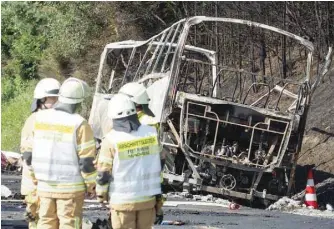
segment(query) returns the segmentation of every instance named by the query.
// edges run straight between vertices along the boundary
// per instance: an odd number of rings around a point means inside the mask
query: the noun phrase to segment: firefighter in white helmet
[[[130,97],[131,101],[135,103],[138,118],[141,124],[149,125],[155,127],[158,133],[159,131],[159,122],[153,117],[155,117],[153,113],[149,108],[149,103],[150,99],[144,85],[136,82],[131,82],[122,86],[120,90],[119,89],[119,93],[124,94]],[[161,208],[160,207],[160,211],[156,212],[156,217],[155,224],[161,224],[161,223],[163,219],[163,212]],[[163,168],[165,163],[166,153],[166,149],[162,148],[161,153],[161,167]],[[163,176],[161,173],[161,181],[163,184]]]
[[[127,228],[143,228],[147,229],[152,227],[155,215],[161,206],[161,192],[160,173],[161,171],[160,158],[161,149],[159,145],[157,132],[155,128],[147,125],[143,125],[139,122],[135,106],[128,96],[121,94],[117,94],[111,98],[108,107],[108,116],[113,120],[113,129],[107,134],[102,142],[100,152],[97,163],[98,176],[96,181],[97,185],[96,191],[99,202],[107,201],[108,195],[110,200],[112,226],[114,229]]]
[[[44,109],[50,109],[56,103],[58,99],[58,95],[60,87],[60,83],[56,79],[50,78],[45,78],[38,82],[36,86],[34,91],[33,102],[31,106],[31,110],[32,114],[28,118],[25,123],[21,133],[21,143],[20,150],[22,154],[23,159],[23,163],[21,185],[21,194],[25,196],[25,200],[27,204],[25,215],[26,220],[29,222],[29,229],[36,228],[37,224],[37,212],[39,207],[39,203],[38,198],[36,194],[36,187],[37,181],[31,173],[31,159],[32,147],[33,127],[36,115],[37,112]]]
[[[159,121],[155,120],[153,112],[149,109],[149,102],[150,100],[145,87],[144,85],[136,82],[131,82],[122,86],[120,90],[119,89],[119,93],[124,94],[130,97],[133,102],[135,103],[138,117],[140,122],[143,124],[153,126],[157,128],[158,131],[159,127]]]
[[[81,228],[83,206],[85,193],[93,195],[95,191],[96,170],[93,163],[96,154],[95,143],[92,130],[85,119],[76,112],[88,94],[89,88],[84,81],[74,78],[69,78],[64,82],[60,88],[58,103],[52,109],[40,111],[36,115],[33,132],[32,168],[37,181],[37,194],[40,200],[39,218],[37,227],[38,229],[71,228]]]

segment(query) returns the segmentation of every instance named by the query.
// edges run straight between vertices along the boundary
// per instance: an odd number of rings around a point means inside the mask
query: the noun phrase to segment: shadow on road
[[[28,223],[23,220],[1,220],[1,228],[4,229],[28,229]]]

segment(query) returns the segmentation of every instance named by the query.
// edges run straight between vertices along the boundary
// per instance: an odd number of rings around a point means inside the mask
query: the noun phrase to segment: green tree
[[[2,63],[3,67],[3,76],[8,77],[20,77],[23,79],[31,79],[37,77],[37,70],[38,64],[42,57],[43,51],[47,45],[46,28],[47,19],[45,14],[40,10],[42,4],[35,2],[2,2],[2,24],[1,31],[2,35],[1,37],[2,55],[3,59]]]

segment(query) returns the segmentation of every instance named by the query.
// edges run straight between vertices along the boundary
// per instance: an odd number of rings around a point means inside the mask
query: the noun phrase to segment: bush
[[[1,80],[1,101],[2,103],[6,103],[20,94],[25,92],[27,86],[28,86],[35,81],[33,81],[30,83],[27,81],[22,80],[20,76],[15,76],[11,77],[2,77]]]
[[[46,47],[48,40],[47,33],[48,35],[47,22],[47,15],[41,10],[43,6],[39,3],[31,2],[8,2],[6,3],[2,3],[1,19],[2,19],[1,33],[2,61],[2,67],[3,71],[2,76],[12,77],[14,72],[16,77],[18,74],[23,79],[29,79],[38,78],[37,74],[38,66],[43,54],[43,51]]]
[[[11,82],[7,79],[2,79],[2,87],[4,90],[4,85],[6,91],[2,90],[2,96],[6,95],[9,96],[14,94],[15,96],[4,102],[2,102],[1,107],[2,112],[1,119],[1,149],[3,150],[14,151],[18,152],[20,144],[20,134],[23,127],[25,121],[31,113],[30,111],[30,107],[32,100],[34,88],[36,84],[36,81],[25,82],[21,81],[18,87],[8,84]]]

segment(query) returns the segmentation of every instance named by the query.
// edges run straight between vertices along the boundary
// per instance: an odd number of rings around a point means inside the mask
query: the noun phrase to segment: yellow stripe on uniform
[[[110,184],[102,185],[97,184],[96,187],[96,192],[99,193],[104,193],[108,192],[108,189],[109,185]]]
[[[22,175],[23,177],[32,178],[36,175],[35,174],[32,170],[27,169],[26,171],[25,169],[25,173],[22,173]]]
[[[140,199],[133,201],[130,202],[133,203],[139,203],[143,202],[150,201],[154,200],[156,197],[141,197]]]
[[[80,218],[79,217],[75,217],[75,229],[80,229]]]
[[[99,155],[98,162],[99,163],[104,163],[112,165],[113,163],[113,159],[108,157],[102,156],[104,155]]]
[[[97,175],[97,172],[96,171],[91,174],[87,175],[84,176],[84,178],[85,183],[94,183]]]
[[[148,197],[142,197],[134,198],[133,200],[129,200],[129,202],[127,203],[131,204],[140,203],[154,200],[157,197],[146,196]],[[119,199],[111,197],[110,199],[111,204],[123,204],[119,202]]]
[[[43,182],[39,181],[38,184],[37,189],[38,191],[49,192],[66,193],[70,193],[80,191],[85,191],[86,189],[86,187],[84,183],[79,183],[61,184],[54,184],[47,182]]]
[[[81,144],[77,146],[77,150],[84,150],[92,147],[95,146],[95,140],[91,140],[91,141],[84,143]]]
[[[36,123],[35,126],[35,130],[44,131],[55,131],[63,133],[73,133],[74,131],[74,126],[68,126],[62,125],[52,124]]]

